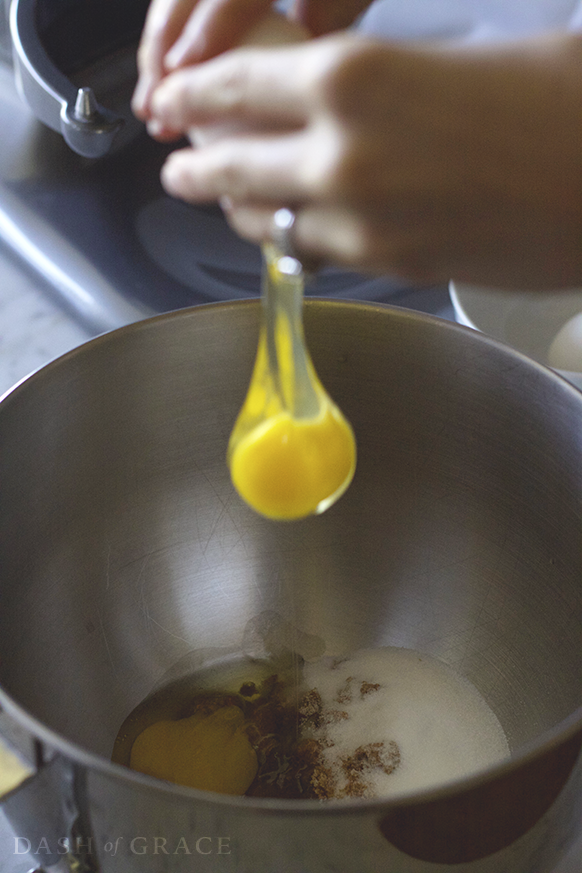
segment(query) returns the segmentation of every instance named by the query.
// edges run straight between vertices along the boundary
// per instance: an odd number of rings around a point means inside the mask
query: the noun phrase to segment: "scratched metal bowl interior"
[[[258,301],[215,304],[151,319],[97,338],[41,370],[9,394],[0,405],[0,540],[2,547],[0,670],[4,707],[32,733],[107,779],[112,787],[110,816],[129,814],[125,779],[138,791],[152,792],[151,780],[108,763],[116,733],[127,714],[166,677],[237,654],[248,623],[268,610],[333,656],[377,646],[404,646],[434,655],[468,678],[480,691],[502,723],[515,756],[534,754],[580,721],[582,629],[582,395],[547,370],[474,331],[419,314],[378,305],[312,300],[306,303],[306,331],[314,362],[325,386],[353,424],[358,443],[358,468],[352,485],[339,502],[323,515],[294,523],[274,523],[257,516],[234,494],[225,460],[228,436],[246,391],[256,347],[259,313]],[[219,809],[241,810],[240,800],[226,800]],[[175,798],[193,794],[176,788]]]

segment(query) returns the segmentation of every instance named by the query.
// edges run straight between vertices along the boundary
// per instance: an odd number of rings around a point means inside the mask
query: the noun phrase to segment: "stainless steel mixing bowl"
[[[582,394],[547,370],[473,331],[419,314],[378,305],[309,301],[306,307],[307,336],[321,379],[352,422],[358,439],[359,463],[354,483],[339,503],[322,516],[297,523],[272,523],[253,514],[233,492],[224,459],[229,432],[246,390],[256,347],[260,303],[249,301],[195,308],[141,322],[98,338],[37,372],[0,403],[0,701],[36,774],[5,798],[5,813],[45,869],[133,873],[199,871],[247,873],[544,873],[575,837],[582,808]],[[159,682],[240,652],[246,628],[271,616],[300,647],[338,655],[381,644],[410,647],[440,657],[475,684],[500,718],[512,746],[512,759],[476,776],[401,799],[328,803],[231,798],[169,786],[108,762],[114,738],[125,717]]]

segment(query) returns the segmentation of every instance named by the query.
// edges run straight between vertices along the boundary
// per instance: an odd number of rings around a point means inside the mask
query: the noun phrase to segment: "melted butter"
[[[139,734],[133,744],[130,757],[130,767],[145,774],[185,786],[224,794],[243,795],[254,780],[258,767],[256,754],[245,732],[245,718],[239,706],[225,706],[206,716],[197,714],[179,720],[162,720],[154,723]]]
[[[429,788],[478,772],[509,756],[510,750],[500,721],[474,686],[444,663],[414,650],[390,647],[356,652],[343,658],[330,657],[285,667],[280,675],[269,671],[275,665],[244,660],[227,666],[224,661],[157,690],[128,714],[116,737],[111,760],[164,780],[205,790],[256,797],[323,799],[358,797],[380,797]]]

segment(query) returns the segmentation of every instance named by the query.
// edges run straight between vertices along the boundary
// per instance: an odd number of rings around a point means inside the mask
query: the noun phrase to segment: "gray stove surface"
[[[259,295],[261,262],[260,250],[232,233],[217,206],[194,207],[166,196],[159,182],[159,170],[170,147],[153,142],[129,112],[128,105],[135,74],[133,56],[121,54],[115,59],[115,73],[98,65],[83,74],[78,83],[90,83],[99,95],[106,94],[127,117],[118,147],[109,156],[93,162],[69,151],[61,136],[38,122],[16,92],[9,64],[0,64],[0,241],[25,262],[52,295],[56,295],[76,318],[96,334],[157,313],[202,303]],[[310,295],[388,301],[417,308],[450,312],[446,288],[411,288],[389,277],[372,277],[335,269],[323,269],[308,291]]]

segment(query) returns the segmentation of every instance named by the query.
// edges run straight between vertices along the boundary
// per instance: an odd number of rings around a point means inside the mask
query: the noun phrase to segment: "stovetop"
[[[10,66],[0,65],[0,239],[33,270],[51,293],[58,295],[75,317],[96,334],[157,313],[217,300],[228,300],[259,295],[261,261],[259,248],[239,238],[228,226],[218,206],[195,207],[168,197],[161,187],[158,174],[169,148],[152,141],[128,113],[121,145],[107,157],[94,162],[72,153],[58,134],[42,126],[24,105],[15,90]],[[372,277],[332,268],[323,270],[308,290],[309,295],[388,301],[452,316],[446,287],[412,288],[388,276]],[[128,97],[133,83],[133,60],[123,56],[117,61]],[[101,80],[102,68],[91,72],[92,81]]]

